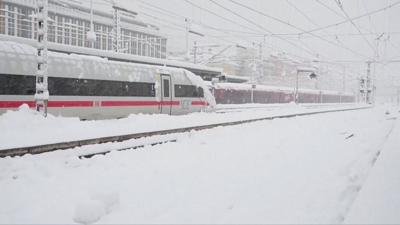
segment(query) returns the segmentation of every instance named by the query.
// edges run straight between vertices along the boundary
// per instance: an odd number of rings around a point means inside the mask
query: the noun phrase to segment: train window
[[[155,88],[153,83],[128,82],[118,81],[94,80],[85,79],[85,80],[66,78],[58,78],[51,77],[49,80],[49,90],[51,95],[62,96],[100,96],[123,97],[155,97]]]
[[[35,78],[34,76],[12,75],[6,75],[2,74],[4,75],[0,75],[0,95],[31,95],[35,94]]]
[[[193,98],[200,97],[204,97],[204,92],[203,88],[194,86],[192,85],[175,85],[175,97],[179,97],[183,98],[184,97]]]
[[[165,79],[164,78],[163,83],[164,97],[170,97],[170,93],[169,80]]]
[[[155,83],[128,82],[118,81],[95,80],[83,79],[49,77],[48,84],[50,95],[61,96],[99,96],[122,97],[155,97]],[[35,94],[35,76],[11,75],[0,75],[0,95],[31,95]]]

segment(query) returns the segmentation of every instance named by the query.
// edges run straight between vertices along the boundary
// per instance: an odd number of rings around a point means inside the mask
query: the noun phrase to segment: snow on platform
[[[267,110],[246,110],[227,114],[209,113],[197,113],[181,116],[157,115],[132,115],[127,118],[116,120],[88,121],[81,121],[77,118],[68,118],[50,115],[46,118],[25,106],[16,111],[10,111],[0,116],[0,128],[1,132],[0,139],[0,150],[4,149],[56,143],[68,141],[72,141],[95,138],[145,132],[157,131],[164,129],[171,129],[216,123],[229,122],[278,115],[317,111],[321,109],[311,109],[293,104],[275,106],[267,106]],[[333,105],[324,109],[352,108],[357,105],[350,105],[346,104],[341,106]]]
[[[89,224],[93,223],[108,224],[250,224],[274,224],[278,223],[293,224],[335,224],[341,222],[368,174],[373,159],[391,129],[393,122],[385,113],[386,107],[373,109],[326,114],[253,123],[177,135],[177,142],[143,148],[135,151],[113,152],[105,156],[101,155],[89,159],[79,160],[74,150],[62,151],[39,155],[0,159],[0,224],[69,224],[74,223]],[[77,133],[86,131],[76,129]]]
[[[375,166],[352,207],[348,216],[345,221],[346,224],[400,224],[400,114],[392,111],[393,119],[397,117],[397,121],[392,133],[388,138],[387,142],[383,145],[382,152],[377,161]]]

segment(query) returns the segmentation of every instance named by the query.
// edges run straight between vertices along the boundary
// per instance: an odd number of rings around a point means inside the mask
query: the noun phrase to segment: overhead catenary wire
[[[228,0],[233,3],[249,10],[260,15],[262,15],[267,18],[274,20],[291,27],[298,30],[302,32],[306,32],[305,30],[299,27],[287,22],[275,17],[269,15],[265,13],[253,8],[234,0]],[[321,40],[337,47],[339,47],[348,51],[360,57],[367,58],[367,57],[362,54],[359,53],[346,46],[333,42],[324,38],[312,33],[309,33],[313,36]],[[214,0],[209,0],[212,1]]]
[[[139,1],[139,2],[145,4],[143,5],[147,6],[147,10],[148,10],[159,13],[176,18],[177,20],[182,21],[188,19],[187,17],[178,14],[169,10],[165,9],[144,1],[140,0]],[[211,26],[195,20],[191,19],[189,19],[192,23],[196,24],[210,30],[213,30],[219,32],[225,33],[225,32],[229,33],[252,34],[260,33],[260,31],[252,29],[255,31],[253,33],[242,31],[228,29],[217,27]],[[226,42],[232,44],[237,44],[237,42],[225,39],[222,37],[207,35],[207,36],[220,41]],[[174,26],[179,28],[180,31],[187,31],[184,29],[186,29],[185,25],[181,25],[174,22]],[[146,13],[140,12],[143,14],[145,14],[145,16],[155,18],[155,16],[152,16]],[[165,22],[164,19],[158,18],[158,22],[162,21]],[[242,40],[251,43],[247,39]],[[199,7],[198,6],[192,3],[191,4],[191,5],[195,6]],[[226,18],[220,16],[220,18],[224,19],[228,19]],[[212,10],[208,12],[212,13]],[[218,14],[214,14],[217,15],[218,17]]]
[[[397,1],[385,7],[370,11],[361,15],[350,18],[353,21],[361,19],[366,17],[372,15],[385,11],[394,7],[400,5],[400,1]],[[349,19],[345,18],[344,20],[337,23],[335,23],[324,26],[315,29],[307,30],[309,31],[298,33],[301,34],[306,34],[315,32],[327,29],[338,26],[344,24],[349,23],[350,21]]]
[[[300,14],[311,24],[317,27],[318,27],[320,26],[313,21],[315,20],[313,20],[306,14],[302,11],[293,3],[289,0],[286,0],[287,4],[291,6],[293,8]]]
[[[230,9],[224,6],[213,0],[208,0],[211,2],[229,12],[244,20],[253,25],[263,30],[271,35],[273,35],[273,32],[269,30],[257,23],[249,19]],[[308,53],[312,56],[314,57],[317,55],[321,55],[316,52],[311,50],[297,45],[289,41],[288,40],[278,36],[278,39],[282,40],[297,48],[302,49],[302,50],[307,52]]]
[[[186,32],[185,25],[176,23],[163,19],[159,17],[154,16],[143,12],[140,13],[142,14],[153,19],[159,23],[164,24],[162,25],[167,26],[173,29],[178,30],[184,32]],[[237,44],[237,42],[231,41],[223,38],[211,36],[208,37],[210,37],[220,41],[227,42],[231,44]]]
[[[355,23],[349,15],[344,8],[344,7],[341,1],[339,0],[335,0],[338,6],[349,21],[354,27],[358,32],[358,33],[362,34],[362,33],[359,27]],[[375,53],[377,50],[363,34],[362,37],[364,40],[372,50]]]
[[[323,6],[323,7],[327,9],[336,15],[343,19],[347,20],[347,18],[341,13],[335,10],[331,7],[325,3],[320,0],[316,0],[316,2]],[[372,30],[361,26],[359,26],[359,27],[368,32],[373,32]]]
[[[318,27],[320,26],[305,13],[293,3],[289,0],[286,0],[287,4],[293,8],[307,20],[308,22],[316,27]],[[343,42],[337,37],[339,36],[334,36],[336,41],[340,44],[340,45],[345,46]],[[303,41],[299,39],[302,43],[304,43]],[[303,45],[307,46],[306,44]]]
[[[221,19],[234,24],[241,27],[256,33],[262,33],[260,31],[250,27],[243,25],[239,23],[238,22],[226,17],[222,16],[221,15],[214,12],[206,8],[202,7],[197,4],[193,3],[194,2],[187,0],[183,0],[194,7],[198,8],[199,9],[209,13]]]
[[[253,28],[240,24],[238,24],[238,22],[228,18],[220,15],[210,10],[200,6],[188,0],[185,0],[187,3],[199,9],[207,12],[211,14],[212,15],[216,16],[219,18],[229,22],[235,25],[239,25],[244,28],[251,30],[255,32],[259,32],[260,31],[256,30]],[[264,37],[266,36],[265,31],[269,32],[267,31],[269,30],[265,30],[265,28],[261,26],[256,26],[260,29],[263,30],[263,33],[258,33],[260,34],[255,33],[251,33],[239,32],[247,35],[253,35],[253,37]],[[317,53],[315,53],[307,49],[305,49],[289,41],[282,38],[279,38],[282,40],[297,48],[299,48],[313,56]],[[300,57],[294,54],[290,54],[296,57]],[[253,25],[255,25],[255,23],[250,23]],[[270,35],[273,33],[269,31]],[[227,37],[231,37],[233,35],[231,35]],[[237,16],[239,15],[237,14],[236,14]],[[241,17],[242,19],[244,18],[242,17]],[[225,29],[220,29],[223,30]]]

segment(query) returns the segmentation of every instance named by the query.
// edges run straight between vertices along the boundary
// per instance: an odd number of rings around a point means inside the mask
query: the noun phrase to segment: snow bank
[[[116,120],[90,121],[81,121],[77,118],[70,118],[58,117],[50,115],[46,118],[44,118],[33,110],[29,109],[25,106],[16,111],[10,111],[0,116],[0,128],[2,132],[0,136],[0,150],[11,148],[54,143],[102,137],[154,131],[162,129],[171,129],[208,124],[213,123],[229,122],[254,118],[260,118],[268,116],[305,112],[317,111],[321,109],[314,109],[292,104],[277,106],[267,104],[264,108],[257,110],[234,110],[230,114],[212,113],[196,113],[188,115],[179,116],[159,115],[131,115],[127,118]],[[332,105],[326,108],[349,108],[355,105]]]
[[[99,194],[95,195],[90,199],[88,199],[77,204],[75,208],[73,220],[77,223],[82,224],[92,224],[97,222],[103,217],[112,212],[112,210],[118,206],[119,202],[119,195],[116,193],[110,193],[108,194]]]
[[[395,120],[397,117],[397,121],[394,125],[394,129],[387,141],[380,150],[382,150],[377,162],[366,182],[362,188],[345,221],[345,224],[400,224],[400,218],[399,214],[400,210],[400,163],[399,165],[400,159],[400,115],[394,111],[388,114],[388,120]]]

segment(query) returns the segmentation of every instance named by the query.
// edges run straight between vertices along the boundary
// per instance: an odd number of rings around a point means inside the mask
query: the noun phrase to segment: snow
[[[382,152],[377,161],[375,166],[352,207],[345,222],[347,224],[400,224],[400,218],[399,214],[400,210],[400,163],[400,143],[399,139],[400,135],[400,125],[399,114],[394,111],[390,114],[393,120],[397,117],[397,121],[394,127],[391,135],[387,137],[388,139],[386,143],[382,146]]]
[[[77,118],[68,118],[51,115],[45,118],[26,106],[22,106],[18,111],[9,111],[0,116],[0,128],[3,132],[0,136],[0,150],[4,149],[45,144],[86,139],[135,133],[155,131],[163,129],[171,129],[216,123],[229,122],[285,114],[318,111],[320,107],[314,108],[307,108],[307,105],[303,106],[299,106],[294,104],[278,105],[265,105],[257,104],[256,105],[265,107],[258,110],[236,110],[228,115],[220,113],[197,113],[181,116],[157,115],[130,115],[128,118],[116,120],[90,121],[81,121]],[[356,106],[351,104],[339,105],[332,104],[325,109],[346,108],[350,108]],[[237,106],[236,107],[250,107],[254,104]],[[227,110],[226,106],[217,106],[221,109]],[[78,130],[84,132],[75,132]]]
[[[40,155],[0,159],[0,222],[7,224],[61,224],[79,223],[84,224],[210,224],[269,224],[273,223],[298,224],[336,224],[342,222],[358,193],[360,187],[368,176],[372,161],[389,135],[395,121],[385,114],[387,106],[374,109],[274,120],[175,135],[176,142],[153,146],[146,146],[139,150],[116,152],[82,160],[76,157],[87,149],[100,147],[111,150],[125,147],[126,143],[110,143],[106,145],[92,146]],[[84,136],[95,131],[91,126],[113,133],[118,130],[114,126],[120,126],[125,133],[133,126],[149,129],[155,124],[161,129],[168,120],[169,127],[190,123],[186,119],[211,122],[228,117],[236,118],[265,115],[278,112],[249,110],[242,113],[220,114],[197,114],[180,117],[139,115],[123,120],[82,122],[75,119],[52,117],[40,121],[44,130],[52,128],[55,132],[59,126]],[[32,123],[39,121],[35,114],[24,108],[16,112],[10,112],[0,118],[0,127],[8,134],[10,128],[4,118],[13,119],[15,130],[33,129]],[[36,136],[39,130],[29,130],[30,135]],[[26,135],[22,134],[18,141],[25,142]],[[398,146],[398,140],[393,137],[393,146]],[[138,144],[145,140],[129,141]],[[282,114],[290,110],[277,110]],[[56,132],[53,136],[64,135]]]
[[[208,107],[207,108],[208,111],[213,111],[216,105],[216,101],[214,97],[207,86],[207,85],[203,80],[201,77],[197,76],[191,72],[189,71],[184,71],[184,72],[186,76],[190,81],[190,83],[202,88],[203,90],[205,100],[209,103]]]
[[[101,50],[90,48],[79,47],[49,42],[48,44],[50,51],[67,52],[72,52],[76,54],[94,55],[96,56],[108,58],[133,61],[133,62],[150,63],[150,64],[165,65],[170,67],[183,68],[189,68],[198,70],[207,71],[213,72],[218,74],[222,73],[222,69],[186,62],[164,59],[155,58],[142,56],[134,55]],[[22,44],[17,44],[20,46],[34,46],[38,43],[35,40],[11,36],[3,35],[0,34],[0,50],[10,50],[6,43],[11,43],[12,41],[14,46],[18,43],[24,43]],[[23,51],[24,51],[30,47],[23,47]],[[1,46],[1,42],[4,42],[5,44]],[[15,47],[12,51],[16,51]],[[32,47],[29,48],[33,49]]]

